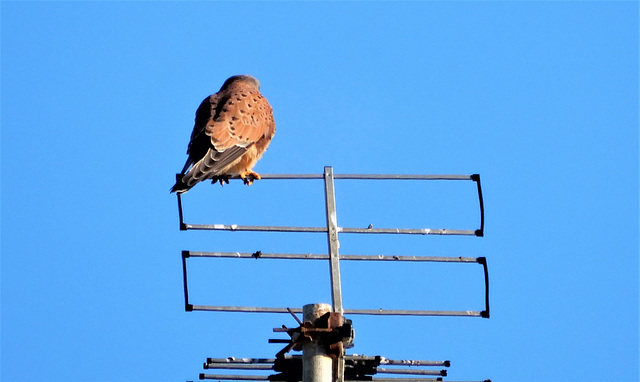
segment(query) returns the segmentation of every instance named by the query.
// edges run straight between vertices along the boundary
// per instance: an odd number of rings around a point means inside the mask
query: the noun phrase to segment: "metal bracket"
[[[284,324],[282,328],[274,328],[273,332],[285,332],[290,336],[290,340],[269,339],[269,343],[288,343],[285,347],[276,354],[276,358],[282,358],[289,350],[301,351],[304,344],[316,340],[325,348],[327,355],[334,357],[338,357],[342,355],[345,348],[353,347],[354,332],[351,320],[345,318],[339,313],[331,312],[322,316],[313,322],[306,321],[296,328],[287,328]]]

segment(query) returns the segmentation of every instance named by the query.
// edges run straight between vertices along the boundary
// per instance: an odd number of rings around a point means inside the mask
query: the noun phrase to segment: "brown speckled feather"
[[[212,95],[204,100],[196,112],[195,124],[187,152],[189,156],[182,171],[183,177],[172,187],[172,192],[185,192],[201,180],[216,179],[221,176],[252,174],[252,168],[266,150],[275,132],[275,125],[272,109],[267,100],[260,94],[258,81],[250,76],[234,76],[227,80],[218,93]]]

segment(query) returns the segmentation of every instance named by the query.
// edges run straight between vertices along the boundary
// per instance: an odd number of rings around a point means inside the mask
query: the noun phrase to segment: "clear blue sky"
[[[487,257],[490,269],[492,318],[442,318],[352,317],[357,334],[353,353],[408,359],[452,360],[448,380],[541,381],[638,381],[638,2],[545,2],[1,2],[2,46],[2,381],[178,381],[196,379],[206,357],[272,357],[280,347],[266,343],[273,327],[295,324],[291,317],[280,315],[184,312],[180,254],[181,250],[327,253],[323,235],[179,231],[175,197],[168,192],[183,162],[196,106],[233,74],[256,75],[274,109],[278,129],[273,144],[255,170],[265,173],[320,173],[327,164],[337,173],[481,174],[486,206],[485,237],[342,236],[342,253]],[[419,265],[342,264],[345,308],[482,309],[481,269],[473,265]],[[378,184],[345,182],[336,186],[339,225],[476,229],[477,215],[472,186],[462,183],[428,183]],[[328,267],[323,263],[192,259],[194,303],[300,307],[306,303],[329,302]],[[322,184],[311,181],[305,183],[260,181],[248,189],[237,182],[222,188],[201,183],[185,197],[193,223],[323,225]]]

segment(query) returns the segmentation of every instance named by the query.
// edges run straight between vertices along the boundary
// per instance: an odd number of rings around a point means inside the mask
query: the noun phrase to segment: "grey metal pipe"
[[[205,363],[204,366],[205,369],[220,369],[253,370],[271,370],[274,368],[270,365],[266,364],[253,364],[231,363]]]
[[[187,257],[233,258],[259,259],[273,259],[326,260],[330,258],[328,254],[305,254],[271,253],[256,252],[252,253],[246,252],[214,252],[192,251],[187,251]],[[411,261],[424,262],[479,263],[478,258],[472,257],[456,257],[401,255],[351,255],[339,254],[340,260],[351,261]]]
[[[388,374],[404,374],[423,375],[442,376],[446,376],[446,370],[434,370],[412,369],[403,369],[387,368],[383,368],[377,367],[377,373]]]
[[[461,175],[439,174],[433,174],[429,175],[419,174],[414,175],[410,174],[335,174],[333,178],[338,179],[363,180],[473,180],[473,175]],[[323,179],[323,174],[261,174],[261,180],[285,180],[308,179]],[[229,179],[241,179],[237,176],[235,177],[229,177]]]
[[[440,311],[418,310],[402,310],[380,309],[344,309],[343,312],[346,315],[385,315],[389,316],[393,315],[414,316],[444,316],[467,317],[484,317],[482,311]],[[301,309],[297,308],[257,307],[222,306],[194,305],[188,304],[188,311],[207,311],[230,312],[265,313],[289,313],[289,309],[294,313],[301,313]]]
[[[302,382],[333,382],[333,361],[331,357],[327,355],[325,350],[316,339],[303,345],[302,353],[303,352],[302,360],[303,364],[302,369]],[[313,322],[320,317],[331,311],[331,304],[308,304],[303,307],[303,320],[306,322]]]
[[[269,380],[269,376],[263,375],[265,376],[251,375],[237,375],[215,374],[206,374],[202,373],[199,377],[200,380],[254,380],[252,381],[261,380]]]

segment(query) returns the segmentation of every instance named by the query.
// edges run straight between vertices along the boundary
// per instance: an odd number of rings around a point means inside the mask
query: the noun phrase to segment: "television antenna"
[[[181,194],[177,194],[180,224],[180,230],[245,231],[276,232],[309,232],[326,234],[328,241],[328,254],[307,254],[216,252],[182,251],[183,284],[186,311],[246,312],[259,313],[287,313],[292,315],[299,324],[298,328],[275,328],[273,332],[285,332],[290,339],[270,339],[269,343],[286,343],[285,347],[272,358],[207,358],[204,369],[263,370],[274,370],[277,374],[261,375],[199,374],[200,379],[227,380],[262,380],[296,382],[336,382],[370,380],[381,382],[418,382],[441,381],[447,374],[447,370],[431,370],[424,367],[450,367],[450,361],[392,360],[379,356],[371,357],[345,354],[345,349],[353,346],[354,332],[351,321],[344,315],[454,316],[489,318],[489,282],[486,258],[379,255],[345,255],[339,253],[339,234],[382,234],[484,236],[484,207],[479,175],[424,175],[334,174],[332,167],[325,167],[323,174],[270,174],[260,175],[262,180],[291,180],[324,179],[326,227],[260,226],[213,224],[191,224],[184,221]],[[476,183],[480,218],[479,228],[474,230],[419,228],[354,228],[338,227],[334,180],[419,180],[472,181]],[[481,264],[484,275],[484,310],[453,311],[378,309],[343,309],[340,275],[340,261],[368,261],[472,263]],[[331,295],[331,304],[313,303],[300,308],[274,307],[197,305],[190,303],[186,260],[193,257],[208,258],[280,259],[329,260]],[[421,376],[414,378],[372,378],[376,374],[389,374]],[[302,356],[286,354],[292,350],[302,350]],[[303,321],[296,316],[303,313]]]

